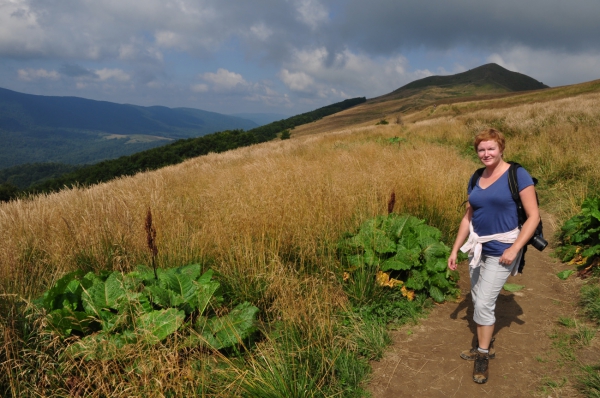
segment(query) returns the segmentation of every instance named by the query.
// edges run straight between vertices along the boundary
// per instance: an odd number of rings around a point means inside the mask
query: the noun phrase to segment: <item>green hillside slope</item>
[[[38,162],[55,162],[73,164],[87,164],[134,153],[164,144],[170,140],[202,136],[213,132],[231,129],[250,129],[258,126],[255,122],[241,118],[190,108],[170,108],[159,106],[146,107],[92,100],[74,97],[55,97],[24,94],[0,88],[0,141],[4,144],[0,148],[0,169],[25,163]]]

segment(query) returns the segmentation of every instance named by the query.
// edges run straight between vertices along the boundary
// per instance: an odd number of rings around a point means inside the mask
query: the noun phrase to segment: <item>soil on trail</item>
[[[468,264],[464,263],[459,264],[461,296],[461,301],[437,306],[417,325],[408,325],[392,333],[393,343],[382,360],[373,363],[373,373],[369,388],[374,398],[425,397],[492,397],[557,396],[540,388],[544,380],[551,378],[560,380],[566,369],[560,369],[556,360],[548,360],[548,353],[552,351],[552,341],[548,335],[555,329],[560,316],[573,316],[578,289],[576,281],[561,281],[555,274],[568,267],[549,256],[550,248],[540,253],[531,246],[527,252],[524,273],[509,278],[508,282],[526,286],[522,290],[512,293],[503,290],[497,300],[495,338],[496,358],[489,361],[490,374],[487,384],[479,385],[472,381],[473,362],[460,359],[460,351],[473,347],[476,326],[472,320],[473,311],[470,294]],[[560,396],[579,396],[574,389],[562,389]],[[546,235],[551,237],[550,223],[543,215]]]

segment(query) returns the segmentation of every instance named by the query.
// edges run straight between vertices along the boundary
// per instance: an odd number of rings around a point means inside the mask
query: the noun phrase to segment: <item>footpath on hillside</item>
[[[496,359],[490,360],[490,375],[487,384],[479,385],[472,381],[473,362],[460,359],[459,352],[470,348],[474,339],[476,326],[472,320],[472,306],[469,288],[468,263],[459,264],[461,296],[460,301],[435,306],[426,319],[421,320],[417,325],[407,325],[392,333],[393,345],[389,347],[383,359],[372,363],[373,373],[368,388],[374,398],[435,397],[522,397],[526,396],[561,397],[580,396],[574,388],[566,387],[557,392],[542,386],[550,380],[564,380],[564,376],[568,371],[558,361],[548,359],[553,350],[550,336],[556,328],[560,316],[574,316],[579,282],[572,277],[565,282],[556,277],[556,273],[569,267],[550,257],[550,248],[541,253],[531,247],[527,251],[525,273],[509,278],[508,282],[526,286],[522,290],[513,293],[502,290],[497,302],[495,338]],[[545,232],[548,237],[553,235],[547,215],[543,215]]]

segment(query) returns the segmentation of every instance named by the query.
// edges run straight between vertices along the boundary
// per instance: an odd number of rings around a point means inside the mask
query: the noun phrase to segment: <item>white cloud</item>
[[[304,72],[291,72],[286,69],[282,69],[279,76],[286,86],[290,89],[294,91],[309,91],[314,84],[314,79]]]
[[[23,81],[31,81],[41,79],[58,80],[60,77],[59,73],[55,71],[48,71],[45,69],[33,69],[29,68],[27,69],[19,69],[17,73],[18,73],[18,78]]]
[[[522,46],[517,46],[505,50],[501,52],[494,53],[487,58],[487,61],[496,63],[510,70],[526,74],[551,86],[555,86],[573,84],[598,79],[600,78],[600,52],[573,54],[564,53],[547,50],[538,50]]]
[[[122,82],[130,80],[130,76],[121,69],[113,69],[103,68],[105,69],[96,70],[95,72],[98,77],[100,81],[104,81],[112,79]]]
[[[199,83],[201,84],[196,84],[191,87],[191,90],[194,92],[201,93],[208,92],[209,90],[209,88],[207,84]]]
[[[414,80],[433,74],[426,69],[409,72],[408,60],[401,55],[397,55],[386,58],[381,57],[375,58],[363,53],[355,53],[348,49],[335,53],[331,53],[324,47],[310,49],[296,50],[291,58],[280,71],[279,76],[286,86],[292,90],[302,92],[314,92],[319,98],[328,98],[333,102],[353,96],[364,96],[371,97],[386,94]]]
[[[169,49],[176,49],[185,50],[187,46],[186,47],[186,43],[185,36],[172,31],[163,30],[155,33],[155,41],[158,46]]]
[[[263,23],[259,23],[261,24],[257,24],[250,27],[250,31],[254,37],[255,37],[261,41],[266,41],[273,33],[274,32]]]
[[[320,25],[328,21],[329,19],[327,8],[321,4],[318,0],[297,0],[296,7],[298,14],[298,19],[307,25],[314,30]]]
[[[214,90],[219,92],[237,90],[246,88],[250,85],[240,74],[233,72],[227,70],[222,68],[218,68],[217,73],[205,73],[200,77],[204,80],[211,84],[211,85]]]

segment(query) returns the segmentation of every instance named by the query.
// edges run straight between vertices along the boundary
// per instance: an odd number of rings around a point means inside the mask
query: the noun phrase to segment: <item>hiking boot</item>
[[[460,357],[466,360],[473,361],[476,359],[478,352],[478,341],[476,341],[474,347],[469,350],[465,350],[461,352]],[[495,357],[495,349],[493,348],[493,344],[496,338],[492,338],[490,342],[489,349],[489,359],[494,359]]]
[[[479,353],[478,354],[474,362],[473,381],[479,384],[483,384],[487,382],[488,378],[489,370],[489,354]]]

